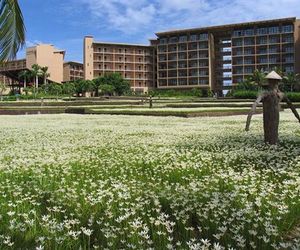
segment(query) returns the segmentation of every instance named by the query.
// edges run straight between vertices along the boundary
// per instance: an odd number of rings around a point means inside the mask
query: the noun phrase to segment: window
[[[187,36],[186,35],[184,36],[180,36],[179,38],[179,42],[186,42],[187,40]]]
[[[208,80],[204,79],[200,79],[199,82],[200,85],[207,85],[208,84]]]
[[[190,36],[190,41],[197,41],[198,39],[198,35],[194,34],[193,34],[191,35]]]
[[[120,66],[119,64],[119,70],[123,69],[122,68],[121,64]]]
[[[197,50],[197,43],[191,43],[189,46],[189,50]]]
[[[203,43],[199,43],[199,48],[202,49],[207,49],[208,47],[208,46],[207,42],[201,42]]]
[[[245,38],[244,43],[246,45],[254,45],[255,44],[254,39],[250,38]]]
[[[108,51],[107,50],[107,48],[104,48],[104,52]]]
[[[166,38],[162,38],[159,40],[159,44],[167,44],[168,39]]]
[[[257,34],[261,35],[268,34],[268,28],[258,28],[257,30]]]
[[[277,63],[279,59],[277,56],[273,56],[269,58],[269,63]]]
[[[247,29],[245,30],[244,31],[244,35],[247,36],[253,36],[254,34],[254,29]]]
[[[245,49],[244,53],[245,55],[249,55],[253,54],[253,50],[251,49]]]
[[[248,58],[249,59],[246,59],[244,60],[244,64],[253,64],[253,60]]]
[[[234,39],[233,45],[236,46],[242,46],[243,44],[243,40],[241,39],[236,39],[235,41]]]
[[[186,53],[180,53],[179,55],[178,53],[178,58],[183,60],[186,59]]]
[[[284,69],[286,73],[293,73],[294,71],[294,67],[292,66],[286,66]]]
[[[231,52],[231,48],[221,48],[221,51],[224,52]]]
[[[276,34],[280,32],[280,30],[278,26],[274,27],[269,27],[269,34]]]
[[[193,78],[189,80],[189,84],[192,85],[198,85],[198,79],[197,78]]]
[[[177,79],[170,79],[169,81],[169,85],[172,86],[176,86],[177,84]]]
[[[232,59],[232,57],[230,56],[223,56],[223,61],[228,61]]]
[[[289,55],[285,57],[284,60],[286,63],[293,63],[294,61],[294,56],[290,55]]]
[[[178,68],[187,68],[187,63],[179,63],[178,66]]]
[[[271,37],[270,36],[269,43],[274,43],[272,44],[276,43],[279,43],[279,37],[276,36],[274,37],[275,36]]]
[[[233,36],[235,37],[239,37],[244,35],[244,31],[242,30],[237,30],[233,31]]]
[[[119,49],[119,53],[123,52],[122,51],[122,49]]]
[[[262,37],[258,39],[257,42],[259,44],[267,44],[268,42],[268,38],[266,37]]]
[[[287,47],[283,50],[287,53],[293,53],[294,51],[294,47]]]
[[[224,80],[223,82],[223,86],[232,86],[232,80]]]
[[[179,51],[183,51],[187,50],[187,45],[186,44],[183,44],[179,45],[178,49]]]
[[[205,34],[200,34],[200,41],[207,41],[208,39],[208,33],[203,33]]]
[[[293,32],[294,28],[293,25],[286,25],[282,26],[282,32],[285,33],[289,33]]]
[[[171,43],[177,43],[178,41],[178,37],[171,37],[169,41]]]
[[[283,42],[288,43],[293,43],[294,41],[294,40],[293,36],[287,36],[283,37]]]

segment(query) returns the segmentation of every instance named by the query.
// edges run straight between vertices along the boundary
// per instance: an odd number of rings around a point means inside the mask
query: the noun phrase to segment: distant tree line
[[[33,71],[21,72],[20,77],[24,77],[24,91],[27,96],[31,93],[37,93],[41,95],[54,95],[58,96],[62,95],[77,96],[85,96],[90,95],[94,96],[107,95],[122,95],[131,94],[130,83],[122,77],[122,75],[118,73],[114,73],[106,74],[100,77],[93,80],[77,80],[72,82],[68,82],[60,84],[51,82],[47,84],[47,76],[45,79],[45,74],[40,71],[43,75],[38,75],[35,70]],[[31,78],[32,80],[33,74],[36,78],[34,86],[26,86],[26,80]],[[38,76],[43,76],[43,84],[39,86],[38,81]]]

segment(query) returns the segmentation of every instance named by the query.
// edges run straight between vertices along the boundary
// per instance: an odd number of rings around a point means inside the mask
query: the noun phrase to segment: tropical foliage
[[[10,59],[14,59],[19,49],[24,46],[25,42],[25,29],[23,17],[17,0],[0,0],[0,28],[1,26],[0,33],[0,62],[2,62]]]

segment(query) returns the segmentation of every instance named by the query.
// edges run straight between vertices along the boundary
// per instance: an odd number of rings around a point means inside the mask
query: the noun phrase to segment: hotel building
[[[197,87],[219,91],[230,88],[235,85],[247,79],[256,69],[261,70],[270,71],[276,67],[281,69],[285,72],[295,72],[300,73],[300,21],[295,18],[280,19],[210,27],[162,32],[156,34],[158,38],[156,47],[157,53],[157,88],[161,89],[188,88],[193,88]]]
[[[94,42],[93,37],[84,37],[84,70],[85,79],[93,79],[109,72],[118,72],[131,82],[133,90],[143,89],[145,93],[149,88],[168,89],[178,89],[201,88],[219,92],[230,88],[247,79],[256,69],[269,71],[275,68],[279,68],[286,72],[300,73],[300,20],[293,18],[279,19],[217,26],[169,31],[156,33],[157,38],[150,40],[150,46]]]
[[[70,62],[65,62],[63,65],[63,82],[72,82],[78,80],[84,79],[84,75],[83,64],[78,62],[68,61]]]
[[[145,45],[110,43],[97,42],[90,36],[84,37],[84,76],[86,80],[91,80],[102,76],[107,73],[119,73],[130,82],[131,89],[136,92],[147,92],[150,88],[154,88],[154,80],[156,76],[155,67],[155,52],[154,47]]]
[[[62,83],[63,81],[63,66],[65,51],[56,49],[53,45],[45,44],[41,44],[36,46],[32,47],[26,49],[26,58],[23,59],[10,61],[6,62],[0,66],[0,74],[4,76],[10,80],[8,81],[14,85],[19,85],[19,74],[21,71],[28,70],[32,69],[32,65],[37,64],[43,67],[48,67],[48,72],[50,75],[48,79],[53,82]]]

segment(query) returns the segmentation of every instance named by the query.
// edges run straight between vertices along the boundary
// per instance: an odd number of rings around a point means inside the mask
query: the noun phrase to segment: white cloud
[[[131,35],[155,32],[171,29],[196,27],[229,23],[267,19],[292,16],[300,16],[299,0],[218,0],[126,0],[70,0],[78,7],[79,2],[87,8],[91,14],[90,19],[94,20],[92,25],[97,25],[103,29],[109,30],[113,32],[119,31],[126,35]]]

